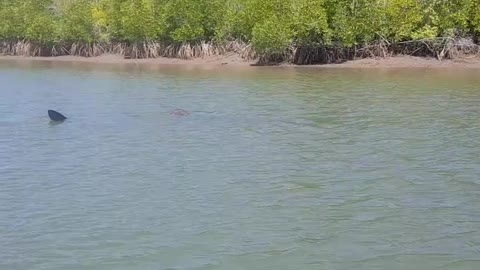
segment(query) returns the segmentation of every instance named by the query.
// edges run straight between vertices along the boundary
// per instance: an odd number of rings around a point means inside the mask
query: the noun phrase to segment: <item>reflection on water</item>
[[[209,70],[153,67],[137,65],[97,66],[89,64],[54,63],[7,64],[0,62],[0,181],[0,269],[378,269],[478,269],[480,250],[480,142],[480,106],[479,77],[472,71],[315,69],[307,68],[265,68]],[[50,123],[45,111],[56,108],[70,117],[61,125]],[[187,115],[170,114],[177,109],[188,111]]]

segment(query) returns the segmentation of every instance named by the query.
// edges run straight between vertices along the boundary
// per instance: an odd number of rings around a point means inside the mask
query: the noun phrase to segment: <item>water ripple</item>
[[[132,67],[111,70],[47,66],[24,68],[0,66],[0,80],[9,86],[0,93],[0,239],[0,269],[319,269],[477,269],[480,251],[479,176],[480,172],[480,125],[476,117],[480,112],[480,95],[475,87],[480,82],[476,74],[455,77],[411,72],[279,70],[262,69],[251,73],[217,73],[171,70],[150,72]],[[53,106],[71,117],[64,123],[50,126],[44,112]],[[175,109],[187,110],[191,115],[174,118],[168,113]]]

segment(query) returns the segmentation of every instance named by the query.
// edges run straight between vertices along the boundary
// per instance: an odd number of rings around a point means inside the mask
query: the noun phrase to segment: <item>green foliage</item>
[[[123,39],[122,28],[123,30],[122,21],[122,15],[121,11],[122,3],[126,0],[107,0],[106,7],[106,16],[109,20],[109,28],[111,37],[114,41],[118,41]]]
[[[385,18],[383,4],[376,0],[334,0],[329,3],[328,9],[331,17],[330,23],[333,31],[336,35],[335,39],[348,47],[360,44],[370,43],[379,37],[378,35],[386,31],[382,31],[381,27]]]
[[[169,1],[164,10],[169,35],[174,41],[179,42],[197,41],[206,38],[206,29],[204,24],[207,17],[205,1],[197,0],[178,0],[176,1]]]
[[[88,0],[75,0],[66,6],[63,15],[61,23],[61,37],[64,41],[71,42],[86,42],[90,43],[97,40],[95,35],[93,13],[93,8],[91,2]]]
[[[421,2],[424,16],[422,29],[424,30],[417,33],[425,32],[427,37],[431,37],[435,31],[436,32],[436,36],[451,37],[468,33],[470,25],[469,24],[470,10],[473,3],[479,0],[438,0],[424,1],[416,0]]]
[[[274,15],[284,23],[288,23],[285,21],[291,21],[292,17],[291,6],[289,1],[279,0],[267,0],[263,1],[259,0],[229,0],[226,5],[224,25],[219,31],[221,37],[235,38],[239,38],[243,40],[251,40],[253,37],[253,29],[258,25],[264,24],[264,21],[271,20]]]
[[[203,40],[213,40],[224,19],[226,6],[226,0],[211,0],[207,1],[199,0],[166,0],[157,2],[159,12],[155,18],[159,24],[162,31],[161,39],[178,43],[189,42],[197,42]]]
[[[433,26],[426,24],[419,29],[412,33],[412,35],[411,35],[413,40],[432,39],[438,36],[438,31],[439,33],[438,27]]]
[[[288,24],[281,20],[275,15],[272,15],[271,17],[261,23],[257,23],[253,29],[253,36],[252,41],[253,45],[257,48],[260,53],[265,54],[272,54],[281,53],[285,51],[285,50],[292,41],[293,32],[289,28]]]
[[[39,44],[68,43],[116,42],[139,43],[151,41],[176,44],[188,42],[211,41],[220,42],[237,39],[252,43],[258,51],[265,54],[282,52],[290,45],[312,47],[336,44],[345,47],[362,46],[382,39],[394,42],[416,39],[430,39],[435,37],[480,35],[480,0],[279,0],[82,0],[0,0],[0,41],[14,41],[25,39]]]
[[[215,35],[216,39],[221,40],[225,40],[237,38],[247,40],[247,31],[244,31],[240,14],[244,13],[243,12],[244,6],[240,0],[230,0],[225,2],[223,9],[223,17],[221,23],[215,29]]]
[[[386,3],[385,10],[385,14],[386,22],[385,20],[386,33],[385,33],[387,37],[391,37],[395,41],[406,40],[421,36],[415,36],[415,32],[418,28],[423,19],[423,16],[420,4],[417,0],[391,0]],[[423,35],[428,35],[425,31]]]
[[[471,26],[476,33],[480,35],[480,1],[472,1],[472,2],[470,6],[470,16]]]
[[[350,47],[356,44],[357,39],[356,28],[355,20],[352,19],[351,11],[348,5],[339,3],[330,3],[328,10],[329,10],[330,26],[333,32],[335,33],[334,40],[342,44],[347,47]]]
[[[56,43],[58,30],[57,25],[52,16],[48,14],[39,14],[31,19],[30,23],[26,29],[25,38],[32,41],[36,42],[40,44],[51,44]]]
[[[6,0],[1,0],[0,3],[0,39],[7,40],[18,38],[22,34],[19,30],[21,23],[18,16],[16,16],[17,10],[18,9],[13,3]]]
[[[155,20],[155,9],[153,0],[130,0],[122,1],[121,1],[119,13],[120,17],[120,33],[123,39],[132,42],[140,42],[153,40],[158,36],[159,28]]]
[[[97,2],[92,4],[92,16],[93,24],[95,35],[98,40],[102,42],[106,42],[110,40],[109,24],[109,19],[107,10],[108,8],[105,2],[99,1]]]
[[[458,32],[466,31],[468,24],[468,8],[472,0],[436,0],[431,2],[431,5],[433,5],[433,9],[438,17],[436,21],[441,35],[446,36],[452,36]]]
[[[312,46],[324,44],[328,44],[330,41],[331,32],[329,28],[327,14],[324,5],[325,5],[324,0],[299,0],[294,2],[292,9],[293,16],[292,23],[292,28],[295,34],[295,40],[300,45],[308,45]]]
[[[28,39],[42,44],[54,42],[58,33],[54,16],[49,10],[49,6],[52,4],[51,1],[45,0],[2,0],[0,3],[0,38],[5,40]]]
[[[24,4],[19,7],[18,16],[23,17],[23,22],[26,27],[24,30],[24,38],[40,44],[51,44],[57,42],[58,32],[58,22],[49,8],[52,4],[52,1],[46,0],[26,0]]]

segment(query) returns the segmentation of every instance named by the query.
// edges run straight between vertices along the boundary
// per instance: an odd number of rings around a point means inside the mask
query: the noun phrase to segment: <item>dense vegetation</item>
[[[234,51],[247,58],[256,58],[266,61],[289,61],[302,64],[337,61],[354,57],[371,56],[381,56],[398,53],[440,57],[455,57],[456,52],[477,53],[480,33],[480,0],[231,0],[4,0],[0,0],[0,54],[25,55],[62,55],[66,54],[88,56],[98,55],[106,52],[122,54],[128,57],[151,57],[164,56],[188,58]]]

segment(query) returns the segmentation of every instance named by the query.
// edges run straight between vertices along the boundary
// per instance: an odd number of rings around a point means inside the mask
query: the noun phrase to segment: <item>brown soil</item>
[[[334,67],[368,68],[480,68],[480,57],[463,58],[451,60],[444,60],[440,61],[434,58],[430,58],[407,56],[394,56],[396,57],[380,58],[370,58],[360,59],[353,61],[349,61],[339,64],[329,64],[323,66]]]
[[[162,57],[158,58],[142,59],[126,59],[117,55],[104,55],[91,58],[71,56],[47,57],[0,56],[0,61],[38,61],[61,62],[82,62],[102,64],[120,64],[131,63],[153,65],[169,65],[192,66],[206,68],[244,67],[259,66],[253,61],[245,61],[235,54],[186,60],[174,58],[166,58]],[[305,66],[301,66],[289,64],[280,64],[276,66],[284,67],[289,66],[315,68],[469,68],[480,69],[480,57],[474,57],[451,60],[444,60],[440,61],[433,58],[427,58],[407,56],[396,56],[387,58],[368,58],[349,61],[339,64],[311,65]]]

